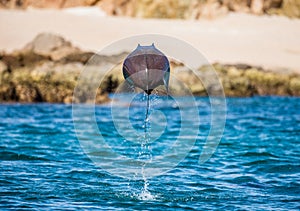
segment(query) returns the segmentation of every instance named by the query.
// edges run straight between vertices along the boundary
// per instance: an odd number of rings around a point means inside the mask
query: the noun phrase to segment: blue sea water
[[[73,122],[71,105],[49,104],[0,104],[0,209],[57,210],[95,209],[104,210],[172,210],[176,209],[201,210],[300,210],[300,99],[287,97],[254,97],[252,98],[227,98],[227,117],[224,133],[216,151],[208,161],[200,165],[198,159],[202,149],[205,137],[209,131],[206,118],[209,114],[210,107],[208,98],[197,98],[199,109],[203,122],[199,129],[199,135],[193,148],[184,160],[169,171],[155,177],[145,179],[125,178],[109,173],[106,169],[96,165],[84,151],[76,135]],[[116,133],[114,125],[110,121],[110,105],[100,105],[95,108],[97,122],[107,140],[122,143],[122,150],[116,150],[117,153],[134,158],[138,145],[132,145],[124,143],[124,138]],[[178,134],[177,128],[181,121],[175,121],[177,117],[175,111],[170,123],[173,129],[167,131],[161,136],[170,140],[175,139]],[[142,122],[137,113],[142,116],[145,108],[141,106],[137,106],[130,111],[137,131]],[[164,108],[164,113],[173,112],[174,108]],[[162,150],[152,151],[153,155],[165,152]],[[148,197],[143,196],[146,184]],[[168,144],[162,144],[161,148],[167,148]],[[111,146],[117,146],[116,142]]]

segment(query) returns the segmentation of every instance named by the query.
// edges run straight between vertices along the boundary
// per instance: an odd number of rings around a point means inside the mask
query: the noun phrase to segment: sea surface
[[[107,163],[102,158],[108,156],[109,152],[102,152],[97,155],[100,160],[93,160],[92,156],[83,149],[82,144],[92,142],[98,148],[96,140],[100,134],[90,134],[84,138],[77,136],[88,134],[90,126],[89,120],[79,120],[84,127],[75,131],[72,105],[52,104],[0,104],[0,209],[49,210],[69,210],[86,209],[109,210],[226,210],[300,210],[300,99],[289,97],[273,97],[227,98],[227,116],[223,135],[215,152],[207,162],[199,165],[198,160],[209,132],[210,108],[209,98],[200,98],[196,98],[199,116],[202,121],[194,145],[187,155],[168,171],[144,178],[118,175],[118,167],[111,160]],[[111,108],[109,104],[95,106],[95,117],[99,131],[104,139],[114,152],[133,159],[154,163],[156,157],[165,153],[173,140],[177,140],[181,126],[185,122],[177,120],[181,113],[167,103],[165,107],[151,107],[153,113],[156,108],[168,117],[166,128],[158,139],[146,145],[140,140],[133,143],[118,133],[111,117]],[[129,109],[130,122],[139,134],[143,134],[143,122],[145,107],[142,102],[131,106],[124,104],[122,110]],[[143,158],[140,154],[146,150],[149,157]],[[142,170],[143,166],[137,166],[136,171]],[[156,128],[153,122],[152,128]],[[121,168],[120,173],[124,172]]]

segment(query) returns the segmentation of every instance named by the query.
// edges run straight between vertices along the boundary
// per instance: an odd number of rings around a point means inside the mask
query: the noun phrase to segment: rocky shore
[[[89,65],[88,60],[94,55],[92,68],[101,68],[112,61],[125,58],[127,54],[126,52],[110,56],[98,55],[93,52],[85,52],[74,46],[63,38],[59,36],[51,34],[39,34],[33,41],[29,43],[22,49],[9,54],[1,53],[0,58],[0,102],[20,102],[25,103],[38,102],[61,103],[72,103],[73,94],[80,72]],[[300,75],[293,72],[277,72],[247,65],[239,64],[225,65],[227,64],[213,64],[214,67],[222,83],[226,96],[236,97],[240,96],[267,95],[292,96],[300,96]],[[178,79],[188,86],[194,95],[205,96],[207,93],[200,80],[186,67],[183,64],[172,62],[171,73]],[[121,67],[121,63],[107,74],[105,79],[97,91],[96,103],[104,103],[109,101],[108,94],[114,91],[123,81]],[[207,74],[208,67],[203,66],[198,69],[202,76],[203,81],[210,76]],[[84,92],[80,99],[74,99],[75,102],[88,102]],[[173,94],[180,94],[179,90],[173,90]],[[208,89],[214,86],[214,84],[209,84]],[[103,69],[103,73],[109,71]]]
[[[40,1],[32,0],[12,0],[10,1],[0,1],[0,8],[7,9],[47,8],[60,9],[74,7],[89,7],[93,6],[101,8],[107,15],[118,16],[124,16],[146,18],[162,18],[197,19],[205,18],[210,19],[226,15],[230,12],[240,12],[258,15],[266,14],[269,15],[282,15],[295,18],[300,18],[300,0],[247,0],[249,1],[241,0],[188,0],[190,1],[182,0],[151,0],[153,1],[145,0],[38,0]]]

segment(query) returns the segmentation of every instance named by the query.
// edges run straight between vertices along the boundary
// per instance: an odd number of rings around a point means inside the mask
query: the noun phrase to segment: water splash
[[[141,150],[140,150],[138,159],[144,162],[152,162],[152,155],[151,148],[149,144],[151,143],[151,133],[150,114],[150,97],[148,94],[144,93],[144,100],[146,97],[146,110],[143,128],[144,128],[144,135],[145,136],[141,137]],[[146,164],[144,163],[143,167]]]
[[[145,176],[144,171],[144,167],[142,167],[142,174],[143,176],[144,186],[140,194],[136,196],[138,197],[137,198],[140,200],[155,200],[156,198],[156,196],[151,194],[149,190],[148,189],[149,183],[146,177]]]
[[[121,191],[123,192],[116,193],[116,196],[120,198],[128,198],[141,201],[159,201],[163,200],[162,196],[159,194],[154,194],[150,192],[148,188],[149,184],[149,183],[147,180],[142,182],[144,182],[144,185],[142,189],[140,189],[140,182],[142,181],[130,181],[130,184],[128,184],[127,189],[126,191]],[[138,187],[135,186],[139,185],[138,186]]]
[[[144,135],[143,140],[141,143],[141,150],[139,154],[139,160],[141,160],[144,162],[141,169],[141,173],[143,178],[144,184],[141,193],[136,197],[140,200],[154,200],[155,196],[151,194],[148,188],[149,183],[145,174],[144,170],[145,164],[152,161],[152,154],[151,149],[149,143],[151,143],[151,133],[150,114],[150,95],[145,93],[144,93],[144,100],[146,97],[146,110],[144,122]]]

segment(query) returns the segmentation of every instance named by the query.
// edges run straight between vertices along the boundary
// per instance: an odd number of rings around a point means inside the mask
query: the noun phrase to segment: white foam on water
[[[149,192],[148,188],[149,182],[148,183],[147,179],[144,174],[144,167],[142,167],[142,171],[144,183],[144,186],[141,193],[138,195],[138,199],[141,200],[153,200],[156,198]]]
[[[139,194],[137,195],[137,199],[145,201],[149,201],[156,200],[156,196],[151,194],[148,190],[144,190]]]
[[[137,190],[134,190],[130,187],[128,187],[129,192],[125,191],[127,192],[116,193],[116,196],[119,198],[129,198],[134,200],[147,201],[155,201],[160,200],[160,199],[159,195],[154,195],[148,190],[144,188],[140,191],[142,192],[137,192]]]

